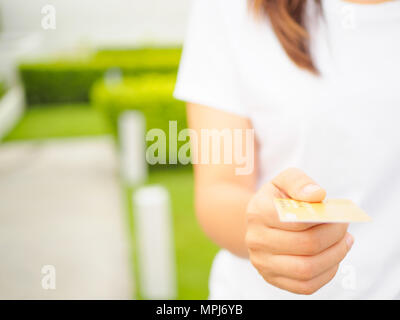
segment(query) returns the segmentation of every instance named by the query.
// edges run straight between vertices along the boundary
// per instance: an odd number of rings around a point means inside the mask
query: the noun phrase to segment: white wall
[[[111,45],[120,46],[135,45],[145,43],[174,44],[182,42],[185,31],[187,15],[190,4],[190,0],[0,0],[0,8],[2,15],[3,32],[12,33],[39,33],[45,40],[46,46],[66,47],[80,43],[95,45]],[[42,7],[49,4],[56,8],[56,30],[42,30],[41,21],[44,16],[41,12]]]
[[[71,53],[75,54],[77,50],[85,52],[94,47],[129,47],[141,45],[174,45],[182,43],[186,30],[186,22],[191,0],[0,0],[0,80],[4,78],[10,83],[15,83],[17,80],[15,68],[19,60],[34,57],[46,56],[59,53],[66,54]],[[55,8],[56,30],[49,29],[45,30],[42,26],[42,21],[45,16],[42,12],[43,6],[51,5]]]

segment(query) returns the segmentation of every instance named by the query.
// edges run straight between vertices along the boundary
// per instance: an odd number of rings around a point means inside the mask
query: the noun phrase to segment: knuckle
[[[249,213],[251,212],[247,213],[246,218],[247,224],[258,224],[260,223],[260,219],[259,215],[255,213]]]
[[[280,181],[280,185],[284,188],[287,193],[292,196],[295,196],[298,191],[305,185],[310,182],[310,178],[301,170],[297,168],[289,168],[285,170],[279,175],[277,180]]]
[[[310,261],[306,259],[299,259],[298,263],[295,270],[295,275],[301,280],[309,280],[313,278],[315,276],[316,272],[314,264]]]
[[[269,277],[270,272],[269,270],[267,261],[263,259],[260,259],[260,257],[256,255],[250,255],[250,261],[251,263],[258,271],[263,277]]]
[[[258,270],[262,269],[263,267],[262,263],[253,255],[251,253],[249,259],[252,265]]]
[[[260,240],[258,236],[258,235],[255,234],[255,232],[249,231],[247,233],[246,231],[245,240],[246,246],[251,249],[258,247],[260,244]]]
[[[297,290],[299,294],[308,295],[314,294],[316,292],[328,282],[331,281],[336,274],[338,270],[339,265],[335,265],[330,272],[329,277],[326,281],[316,283],[309,280],[302,281],[298,287]]]
[[[262,213],[266,211],[266,197],[263,195],[257,195],[254,199],[254,207],[257,213]]]
[[[333,224],[329,227],[332,228],[334,230],[335,234],[336,241],[340,241],[345,235],[347,231],[348,227],[348,224],[341,223],[335,224],[337,223]]]
[[[340,251],[338,255],[338,262],[341,262],[347,255],[349,251],[344,239],[343,243],[344,242],[342,246],[341,247]]]
[[[273,182],[279,184],[281,188],[288,184],[292,179],[293,176],[297,174],[297,170],[299,169],[293,168],[287,168],[279,173],[273,180]]]
[[[302,251],[307,255],[314,255],[320,252],[322,245],[321,240],[314,232],[310,231],[306,231],[302,237],[301,242]]]
[[[341,224],[341,229],[340,238],[342,238],[346,235],[348,228],[349,224]]]
[[[260,194],[258,193],[252,197],[247,206],[247,208],[246,212],[249,214],[256,214],[258,215],[266,212],[268,207],[268,200],[265,194]]]
[[[304,295],[311,295],[316,292],[319,288],[314,285],[310,282],[308,281],[304,281],[303,283],[302,281],[298,288],[298,293]]]
[[[339,269],[339,264],[338,264],[334,266],[332,271],[331,278],[333,278],[337,273]]]
[[[246,209],[246,212],[248,216],[252,214],[254,214],[258,212],[258,210],[256,202],[257,195],[256,195],[252,197],[249,202]]]
[[[268,247],[269,249],[268,242],[268,235],[267,233],[268,229],[263,226],[253,226],[248,228],[245,234],[245,243],[248,249],[255,250],[259,251],[265,254],[269,252]]]

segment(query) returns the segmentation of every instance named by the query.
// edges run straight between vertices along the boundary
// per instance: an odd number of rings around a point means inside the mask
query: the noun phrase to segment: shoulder
[[[189,21],[189,30],[191,34],[201,34],[205,37],[215,38],[223,36],[225,44],[233,44],[233,49],[247,45],[249,41],[254,42],[266,42],[275,41],[273,31],[269,24],[267,17],[255,17],[251,9],[251,0],[192,0],[192,9]]]

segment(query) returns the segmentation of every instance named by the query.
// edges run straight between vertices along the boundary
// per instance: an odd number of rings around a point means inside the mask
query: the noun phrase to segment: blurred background
[[[178,130],[186,127],[184,104],[172,97],[190,3],[186,0],[0,0],[0,299],[206,299],[208,294],[208,277],[211,263],[217,249],[202,233],[196,222],[193,207],[193,178],[191,165],[144,165],[145,130],[160,128],[168,132],[169,121],[177,121]]]

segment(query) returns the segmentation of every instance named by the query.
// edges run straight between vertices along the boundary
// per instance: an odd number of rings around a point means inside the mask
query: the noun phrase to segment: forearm
[[[237,255],[246,258],[248,254],[244,239],[246,227],[245,216],[246,208],[250,198],[254,195],[254,191],[237,184],[220,182],[206,187],[196,186],[196,211],[199,222],[205,232],[215,243]]]
[[[223,248],[227,249],[238,256],[247,257],[247,250],[245,243],[246,220],[245,216],[248,202],[255,192],[257,181],[257,144],[252,140],[252,144],[248,145],[249,141],[247,135],[248,130],[253,130],[250,119],[197,104],[188,104],[187,113],[189,126],[197,139],[191,150],[191,156],[195,159],[206,159],[219,154],[219,159],[226,159],[225,148],[231,146],[233,155],[237,147],[241,150],[251,150],[246,154],[254,163],[254,170],[245,176],[237,174],[237,168],[242,167],[244,163],[240,163],[233,157],[228,162],[200,161],[194,164],[194,171],[196,194],[196,212],[198,220],[206,234],[216,243]],[[210,143],[217,143],[212,139],[207,141],[207,137],[203,135],[204,130],[211,130],[219,132],[220,146],[218,151]],[[222,132],[226,130],[242,133],[242,137],[234,143],[226,141]],[[250,148],[253,144],[255,148]]]

